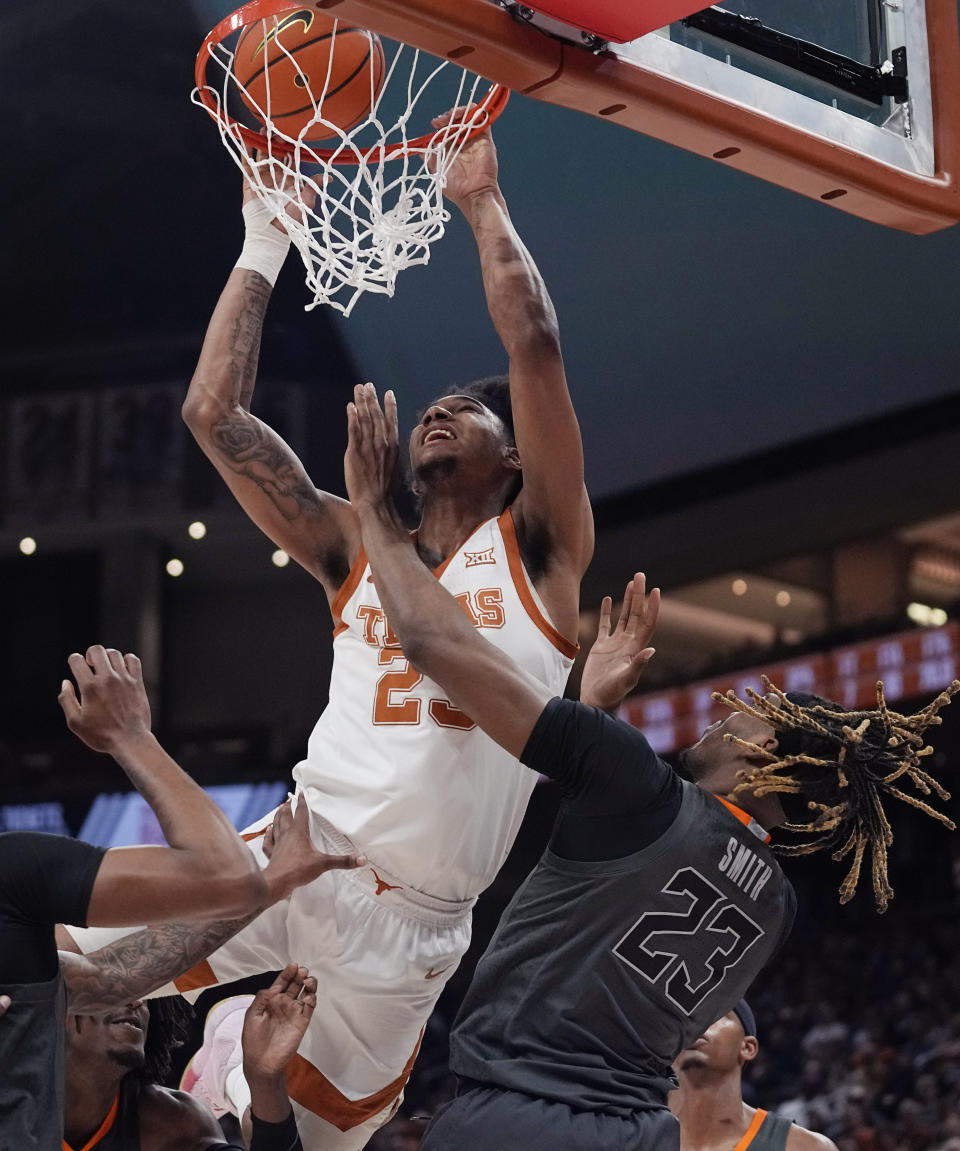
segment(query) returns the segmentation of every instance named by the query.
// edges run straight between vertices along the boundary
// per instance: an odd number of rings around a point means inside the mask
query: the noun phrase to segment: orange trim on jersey
[[[88,1151],[103,1139],[112,1127],[118,1113],[119,1099],[119,1090],[110,1109],[97,1132],[77,1151]],[[62,1146],[64,1151],[75,1151],[64,1138]]]
[[[733,1151],[746,1151],[762,1125],[768,1113],[762,1109],[757,1109],[754,1115],[750,1125],[742,1138],[736,1145]]]
[[[514,585],[523,606],[532,621],[561,653],[571,659],[575,658],[579,650],[579,645],[568,640],[546,619],[540,610],[530,590],[523,567],[511,509],[508,507],[497,520],[504,542],[508,565]]]
[[[204,960],[173,981],[176,988],[181,994],[215,985],[220,981],[208,962]]]
[[[422,1029],[412,1054],[398,1077],[379,1091],[365,1098],[353,1100],[342,1094],[317,1068],[299,1054],[294,1055],[286,1068],[286,1084],[290,1098],[343,1132],[358,1126],[381,1111],[399,1096],[410,1075],[419,1050],[423,1034]]]
[[[747,827],[754,825],[761,830],[764,830],[751,815],[735,804],[719,795],[713,795],[740,823]],[[771,836],[764,831],[763,840],[766,844],[770,842]]]
[[[368,561],[362,545],[347,577],[338,590],[331,604],[331,610],[334,622],[334,638],[348,628],[348,625],[342,622],[342,612],[350,598],[358,587],[363,573],[367,566]]]

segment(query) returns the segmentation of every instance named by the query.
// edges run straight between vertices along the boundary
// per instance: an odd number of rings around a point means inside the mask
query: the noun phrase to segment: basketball
[[[233,70],[244,103],[261,123],[267,116],[276,129],[295,139],[306,129],[305,140],[327,139],[335,133],[323,124],[307,127],[317,114],[343,131],[351,130],[369,114],[372,104],[382,87],[384,76],[384,54],[379,37],[371,31],[342,23],[311,9],[304,9],[250,24],[243,30],[236,46]]]

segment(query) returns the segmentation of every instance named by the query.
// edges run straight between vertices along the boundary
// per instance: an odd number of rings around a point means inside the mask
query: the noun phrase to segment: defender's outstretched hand
[[[660,602],[660,589],[655,587],[647,597],[645,575],[638,572],[627,585],[617,626],[611,630],[612,601],[609,596],[604,598],[601,607],[598,635],[585,663],[581,685],[581,702],[613,712],[636,685],[644,668],[656,651],[648,645],[655,631]]]
[[[397,408],[393,391],[386,392],[382,411],[373,383],[355,386],[354,401],[347,406],[348,444],[344,462],[345,481],[350,502],[359,515],[365,509],[389,506],[395,482],[398,452]]]
[[[75,652],[68,657],[68,664],[76,682],[79,698],[70,680],[63,679],[58,699],[65,716],[68,728],[93,750],[112,754],[125,739],[149,735],[151,728],[151,713],[144,685],[140,661],[136,655],[94,645],[87,649],[85,657]]]
[[[285,898],[296,888],[310,882],[328,870],[337,869],[354,869],[366,865],[366,857],[360,854],[336,856],[317,851],[310,836],[307,804],[301,797],[294,814],[290,798],[277,809],[272,822],[265,833],[263,847],[270,862],[263,873],[268,885],[270,903]]]
[[[245,1072],[259,1078],[281,1078],[288,1062],[296,1052],[316,1007],[317,981],[303,968],[292,962],[284,968],[270,986],[258,992],[246,1013],[242,1034],[242,1043]]]

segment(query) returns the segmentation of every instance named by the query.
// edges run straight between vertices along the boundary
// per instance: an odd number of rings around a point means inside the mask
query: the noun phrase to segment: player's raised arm
[[[410,663],[439,683],[455,706],[467,712],[485,732],[512,754],[519,757],[540,714],[553,692],[478,634],[454,598],[440,584],[419,558],[390,498],[397,457],[396,406],[392,391],[385,394],[386,419],[381,411],[372,384],[356,387],[354,403],[348,406],[348,447],[345,459],[347,489],[361,525],[363,542],[388,620]]]
[[[615,713],[623,700],[636,686],[645,667],[655,653],[655,649],[649,645],[656,627],[660,603],[660,588],[655,588],[646,596],[646,578],[644,573],[637,573],[626,586],[617,625],[611,626],[612,599],[608,596],[602,600],[597,637],[589,653],[583,669],[580,697],[583,703]]]
[[[460,208],[471,227],[477,243],[489,313],[509,358],[510,392],[516,442],[523,471],[523,490],[514,508],[520,532],[546,534],[551,561],[572,570],[578,582],[593,553],[593,524],[584,482],[581,436],[566,381],[555,310],[537,267],[513,225],[499,185],[496,149],[489,129],[464,146],[447,175],[443,193]],[[442,127],[450,113],[433,122]]]
[[[299,459],[281,437],[250,411],[256,377],[264,318],[272,290],[289,245],[288,236],[244,181],[245,245],[238,264],[230,275],[210,321],[197,366],[182,409],[184,419],[198,443],[255,524],[321,582],[331,600],[348,573],[358,549],[359,532],[348,502],[314,487]]]
[[[150,712],[138,657],[95,645],[84,656],[74,653],[68,660],[78,688],[65,678],[58,698],[70,730],[94,750],[111,754],[155,813],[169,845],[120,848],[107,851],[98,870],[88,904],[87,920],[90,925],[123,926],[153,920],[245,914],[263,906],[267,887],[252,856],[223,813],[193,780],[167,755],[152,733]]]

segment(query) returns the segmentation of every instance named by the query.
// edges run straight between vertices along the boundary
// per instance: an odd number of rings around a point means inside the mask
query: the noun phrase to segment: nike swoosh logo
[[[433,971],[432,967],[425,975],[424,978],[428,980],[436,978],[449,969],[451,965],[449,965],[437,971]]]

